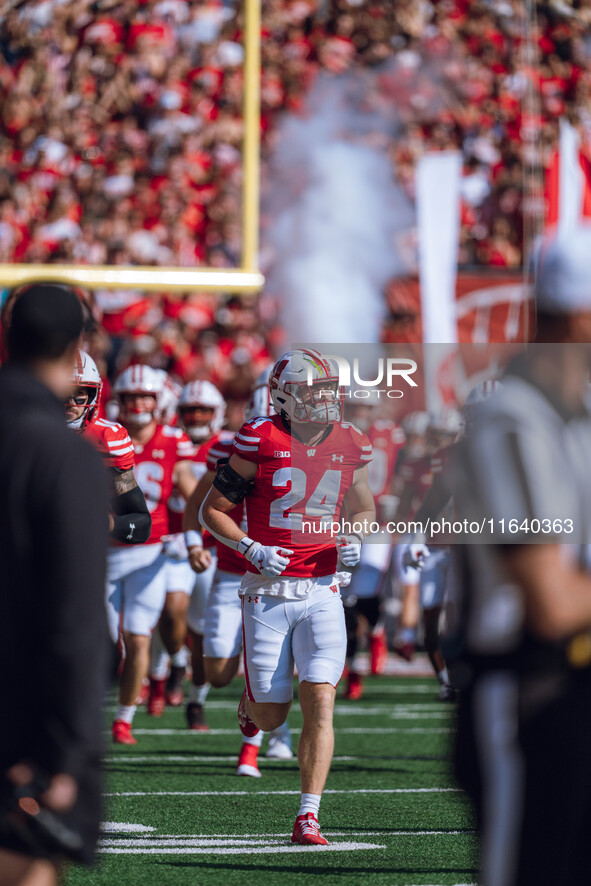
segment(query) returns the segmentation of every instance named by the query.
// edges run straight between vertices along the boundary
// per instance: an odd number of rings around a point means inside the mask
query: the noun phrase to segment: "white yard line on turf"
[[[237,753],[213,756],[205,755],[164,755],[156,754],[141,756],[130,755],[108,756],[104,762],[108,764],[112,762],[117,763],[125,762],[130,763],[165,762],[220,762],[237,761]],[[383,758],[376,758],[366,755],[340,755],[332,757],[332,761],[349,761],[362,760],[369,763],[373,758],[377,762],[383,762]],[[287,759],[259,757],[259,762],[274,763],[278,761],[283,764],[287,762],[297,764],[297,760],[295,756]]]
[[[423,702],[392,702],[385,701],[381,704],[356,704],[348,705],[337,702],[334,709],[335,714],[388,714],[394,711],[441,711],[446,709],[441,701]],[[238,701],[212,701],[208,698],[205,706],[208,711],[235,711],[238,706]],[[117,711],[117,704],[105,705],[105,711]],[[368,698],[368,702],[372,700]]]
[[[300,791],[293,790],[273,791],[253,791],[142,791],[106,792],[102,796],[111,797],[183,796],[189,797],[208,796],[218,796],[222,797],[233,796],[252,796],[291,795],[300,795]],[[359,789],[347,790],[331,789],[325,790],[323,794],[340,794],[344,795],[357,794],[403,794],[461,792],[459,788],[442,787],[435,788],[381,789]]]
[[[435,727],[431,728],[413,727],[406,728],[386,727],[335,727],[334,732],[341,734],[384,734],[413,733],[438,734],[452,732],[452,729]],[[231,729],[211,729],[206,732],[197,732],[186,729],[165,729],[133,728],[133,735],[138,736],[144,735],[155,736],[183,736],[200,739],[209,736],[229,735],[234,736],[238,735],[238,727]],[[299,734],[300,729],[291,729],[292,734]],[[110,733],[106,730],[105,735]]]
[[[216,855],[260,854],[295,853],[303,852],[307,854],[311,852],[335,852],[384,849],[388,848],[384,844],[341,842],[320,846],[287,845],[230,847],[226,846],[214,849]],[[136,847],[132,848],[112,846],[97,849],[99,854],[186,855],[212,854],[212,846],[183,846],[170,848],[165,846],[152,848]]]
[[[176,841],[187,843],[194,841],[219,841],[223,840],[237,844],[246,841],[253,841],[260,842],[265,840],[290,837],[289,833],[273,833],[269,834],[234,834],[160,835],[149,834],[145,836],[137,835],[134,839],[130,838],[101,837],[101,845],[134,845],[146,842],[150,844],[154,841],[169,841],[171,844]],[[363,837],[378,836],[383,838],[393,836],[443,836],[472,835],[476,833],[475,829],[453,830],[424,830],[420,831],[398,830],[373,832],[369,831],[357,832],[331,832],[323,830],[325,837]]]

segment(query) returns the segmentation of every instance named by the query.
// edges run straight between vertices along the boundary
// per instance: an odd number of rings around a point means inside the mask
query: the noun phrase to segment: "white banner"
[[[559,191],[558,224],[559,229],[566,230],[572,229],[581,221],[582,213],[584,186],[584,176],[579,162],[580,144],[580,137],[578,132],[565,118],[561,118],[559,122],[560,129],[559,148]]]
[[[455,344],[458,340],[455,292],[457,269],[460,223],[460,183],[462,160],[459,152],[437,152],[424,155],[418,163],[416,182],[417,218],[419,251],[419,269],[423,339],[423,343]],[[425,348],[426,409],[435,410],[444,403],[439,382],[439,372],[448,349]]]

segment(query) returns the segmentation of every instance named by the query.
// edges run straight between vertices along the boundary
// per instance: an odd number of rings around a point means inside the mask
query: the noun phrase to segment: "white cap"
[[[582,224],[564,231],[553,231],[544,236],[536,248],[534,256],[535,270],[534,290],[537,310],[548,313],[563,314],[591,311],[591,224]]]

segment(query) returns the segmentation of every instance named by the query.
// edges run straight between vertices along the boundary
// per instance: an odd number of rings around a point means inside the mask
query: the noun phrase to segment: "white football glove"
[[[362,543],[358,536],[354,535],[348,536],[338,536],[335,541],[337,546],[338,556],[342,563],[348,567],[353,567],[357,565],[360,560]]]
[[[412,567],[418,570],[423,568],[425,560],[430,554],[428,547],[423,544],[409,544],[403,554],[402,559],[402,563],[405,568]]]
[[[252,563],[258,570],[263,575],[267,577],[278,577],[290,563],[289,557],[295,551],[284,548],[273,546],[264,546],[257,542],[253,542],[244,554],[244,557]]]

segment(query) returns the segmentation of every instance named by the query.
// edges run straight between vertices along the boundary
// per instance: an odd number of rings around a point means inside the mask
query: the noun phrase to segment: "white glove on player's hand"
[[[402,556],[402,564],[405,568],[412,567],[418,570],[422,569],[426,558],[430,555],[428,547],[423,544],[409,544],[404,552]]]
[[[348,567],[353,567],[357,565],[360,560],[362,544],[358,536],[353,535],[349,536],[337,536],[336,541],[337,549],[339,558],[344,565]]]
[[[290,563],[289,557],[295,551],[284,548],[273,546],[264,546],[257,542],[253,542],[244,554],[244,557],[252,563],[258,570],[263,575],[267,577],[278,577]]]

